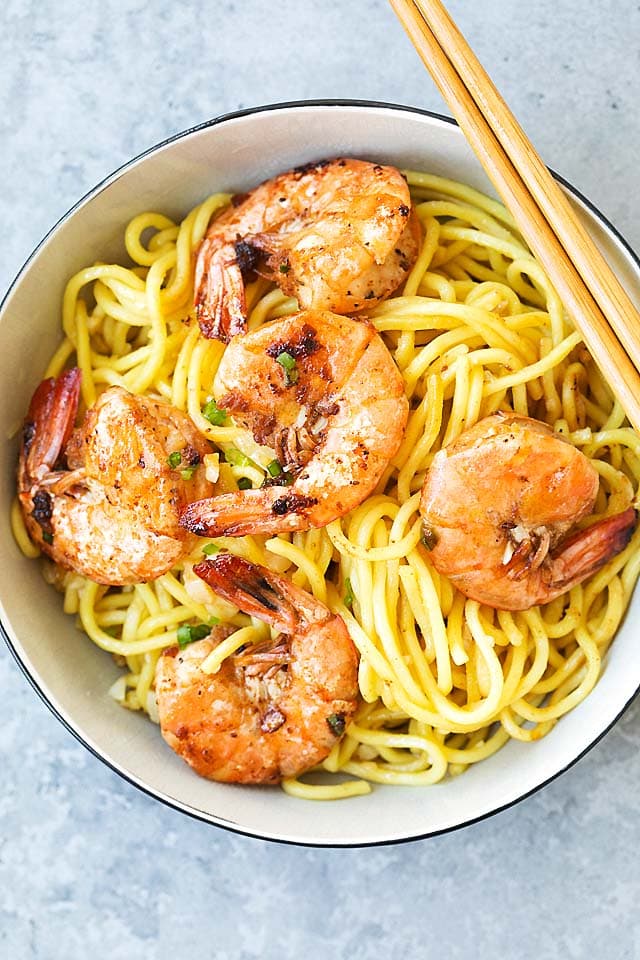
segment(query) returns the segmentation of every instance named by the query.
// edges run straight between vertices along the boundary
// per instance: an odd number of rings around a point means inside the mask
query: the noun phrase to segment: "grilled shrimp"
[[[244,336],[235,337],[224,352],[213,386],[217,404],[233,414],[235,421],[251,429],[257,442],[274,449],[283,472],[267,486],[230,493],[188,505],[180,520],[186,528],[201,536],[268,534],[323,526],[357,506],[371,493],[401,443],[409,412],[401,377],[387,348],[369,323],[318,311],[306,311],[268,324]]]
[[[226,627],[213,627],[210,637],[193,643],[181,651],[175,646],[164,651],[156,668],[156,692],[162,734],[167,743],[202,776],[219,781],[247,783],[278,783],[282,777],[295,777],[324,760],[343,732],[358,703],[358,655],[343,620],[310,595],[269,570],[229,554],[221,554],[195,566],[194,571],[225,599],[280,631],[274,640],[247,648],[225,659],[217,673],[209,674],[200,669],[203,662],[230,630]]]
[[[421,230],[412,208],[408,186],[398,169],[353,159],[338,159],[305,165],[272,178],[238,199],[235,203],[213,222],[200,248],[195,272],[196,310],[203,335],[226,341],[246,328],[244,280],[262,260],[269,275],[286,294],[297,298],[301,309],[312,308],[347,314],[370,308],[399,286],[417,257]]]
[[[514,414],[496,414],[481,420],[435,456],[423,486],[420,504],[426,542],[430,545],[430,556],[436,570],[447,576],[464,595],[499,609],[521,610],[549,602],[591,575],[626,546],[637,522],[633,507],[570,534],[577,523],[592,513],[599,485],[598,473],[586,457],[544,423]]]
[[[179,524],[179,512],[188,501],[213,492],[198,464],[211,449],[186,415],[167,404],[131,394],[118,386],[106,390],[85,416],[81,426],[74,431],[80,388],[80,371],[74,368],[55,379],[44,380],[34,393],[23,430],[18,471],[19,499],[30,538],[57,563],[102,584],[121,585],[154,579],[168,571],[193,546],[193,540]]]

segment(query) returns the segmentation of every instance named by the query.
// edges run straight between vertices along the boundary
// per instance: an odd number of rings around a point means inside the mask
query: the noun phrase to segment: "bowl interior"
[[[638,593],[612,648],[602,678],[588,699],[560,722],[546,738],[529,746],[514,742],[462,776],[427,789],[376,787],[371,795],[336,804],[299,802],[277,789],[230,787],[201,780],[164,745],[157,728],[143,717],[121,709],[106,693],[119,672],[108,655],[94,646],[62,611],[61,597],[45,584],[38,565],[25,559],[14,544],[7,517],[14,492],[15,439],[9,441],[1,478],[0,539],[0,616],[18,658],[48,703],[85,743],[131,781],[170,803],[210,821],[254,835],[305,843],[344,845],[386,842],[439,832],[472,821],[519,799],[567,767],[609,728],[640,685],[640,650],[634,625],[640,612]],[[33,391],[60,336],[60,305],[65,282],[77,269],[95,260],[123,259],[122,228],[132,216],[150,208],[178,218],[209,193],[218,190],[241,191],[289,167],[328,156],[353,155],[459,179],[488,193],[495,193],[458,128],[443,119],[409,110],[375,105],[311,104],[271,108],[228,118],[182,135],[133,161],[86,197],[45,239],[25,267],[5,300],[0,321],[0,382],[3,386],[0,413],[3,437],[15,437]],[[636,302],[640,305],[640,267],[621,240],[584,201],[570,193],[580,215]]]

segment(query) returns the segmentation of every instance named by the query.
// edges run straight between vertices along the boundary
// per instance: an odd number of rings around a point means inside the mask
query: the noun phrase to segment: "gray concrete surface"
[[[446,836],[396,847],[340,851],[284,847],[225,833],[165,808],[127,785],[74,741],[37,698],[3,646],[0,657],[0,955],[14,960],[209,958],[244,960],[301,957],[488,959],[640,958],[640,921],[637,910],[640,875],[640,703],[632,707],[614,730],[571,771],[530,799],[480,824]],[[0,291],[4,290],[41,236],[76,199],[123,161],[168,135],[228,110],[264,103],[309,97],[372,98],[447,111],[384,0],[202,2],[155,0],[5,0],[0,17],[0,220],[2,235]],[[640,5],[627,0],[583,4],[575,0],[451,0],[451,10],[548,163],[576,185],[609,216],[636,249],[640,249],[639,157],[640,153]]]

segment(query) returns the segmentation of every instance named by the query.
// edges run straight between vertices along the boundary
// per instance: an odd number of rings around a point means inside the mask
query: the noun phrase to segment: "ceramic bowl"
[[[533,744],[512,742],[494,756],[456,778],[428,788],[375,787],[371,795],[333,803],[312,803],[291,798],[277,788],[253,788],[222,785],[200,779],[165,745],[155,724],[118,706],[106,693],[119,671],[111,659],[75,628],[73,618],[63,614],[60,596],[44,583],[38,564],[24,558],[14,543],[7,518],[14,491],[15,444],[4,455],[0,511],[0,615],[10,647],[29,680],[53,712],[84,745],[131,783],[176,809],[223,827],[254,836],[297,843],[340,846],[378,844],[429,836],[471,823],[513,804],[553,779],[583,755],[617,720],[640,686],[639,594],[611,649],[602,678],[585,702],[558,723],[547,737]],[[190,130],[155,147],[116,171],[71,209],[38,246],[11,287],[2,306],[0,324],[1,435],[14,436],[36,383],[60,337],[59,307],[66,279],[87,262],[123,258],[122,228],[133,215],[150,208],[178,218],[214,190],[241,191],[289,167],[325,157],[352,155],[456,178],[490,193],[494,192],[456,124],[442,117],[394,105],[345,102],[309,102],[271,106],[226,116]],[[634,298],[640,302],[640,264],[618,234],[587,201],[565,184],[581,218]]]

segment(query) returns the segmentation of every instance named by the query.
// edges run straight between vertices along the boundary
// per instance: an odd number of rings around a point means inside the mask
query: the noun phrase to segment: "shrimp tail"
[[[220,340],[225,343],[229,342],[233,336],[245,333],[247,324],[245,291],[242,268],[233,245],[229,244],[211,251],[205,240],[198,259],[195,284],[196,288],[195,304],[196,314],[201,331],[206,338]]]
[[[633,506],[622,512],[603,519],[584,530],[577,531],[563,543],[558,553],[552,556],[550,565],[541,568],[546,588],[555,595],[565,592],[589,577],[627,546],[636,527],[637,515]]]
[[[315,525],[308,513],[318,502],[317,498],[297,494],[291,487],[273,487],[241,491],[193,502],[184,509],[180,518],[180,525],[199,536],[242,536],[254,534],[271,534],[308,528]]]
[[[248,614],[267,622],[279,632],[292,635],[300,622],[309,623],[326,619],[330,616],[329,611],[312,597],[286,579],[261,566],[234,555],[221,553],[213,558],[209,558],[193,566],[194,572],[218,594]]]
[[[24,467],[25,477],[32,481],[40,479],[42,475],[53,470],[63,453],[73,430],[79,402],[81,377],[81,371],[77,368],[72,368],[56,378],[50,378],[41,382],[33,395],[22,432],[21,451],[20,459]]]

